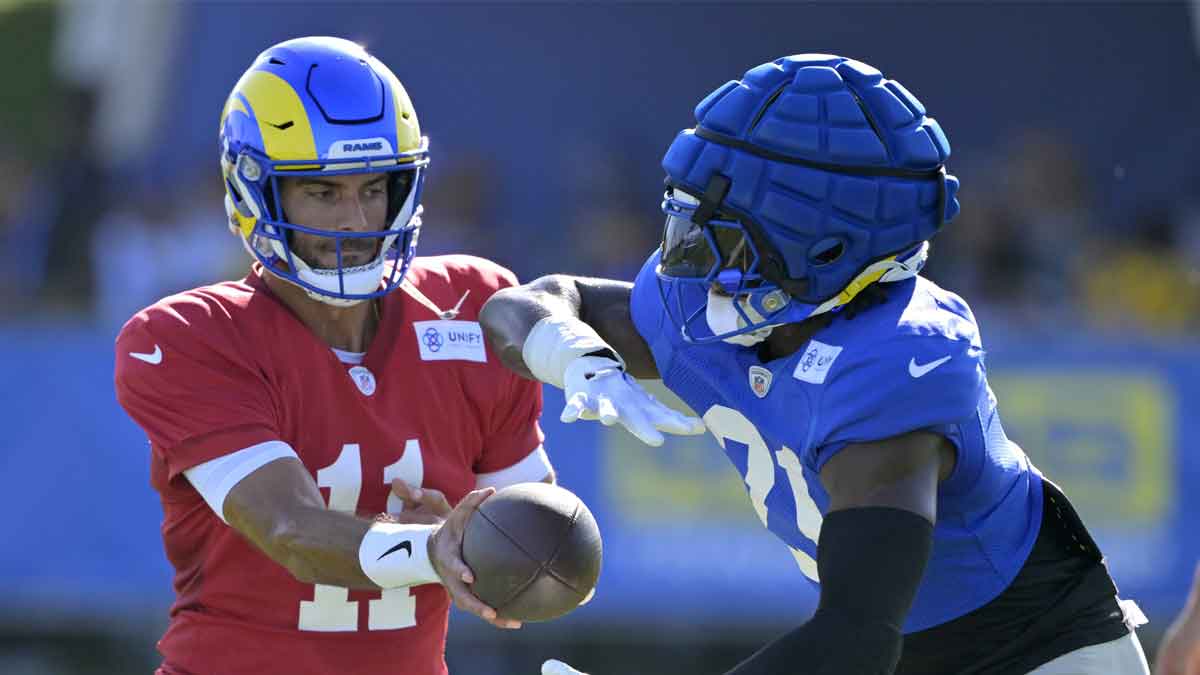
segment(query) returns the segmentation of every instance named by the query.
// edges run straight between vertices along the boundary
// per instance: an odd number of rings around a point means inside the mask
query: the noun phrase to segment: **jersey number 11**
[[[355,631],[359,629],[359,602],[349,601],[349,590],[343,587],[315,584],[313,600],[300,602],[298,626],[300,630],[328,632]],[[354,443],[344,444],[336,462],[316,472],[318,486],[330,488],[330,495],[328,507],[333,510],[355,513],[363,481],[360,446]],[[369,600],[367,630],[389,630],[416,626],[416,602],[409,588],[382,589],[380,599]],[[407,440],[402,458],[384,469],[382,479],[385,485],[390,486],[392,480],[399,478],[412,485],[420,485],[423,479],[423,462],[418,439]],[[389,490],[387,512],[396,513],[402,510],[404,504]]]

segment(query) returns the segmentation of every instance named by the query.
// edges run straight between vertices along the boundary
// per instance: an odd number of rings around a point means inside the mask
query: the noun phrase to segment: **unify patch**
[[[427,361],[454,360],[463,360],[483,363],[487,361],[485,344],[480,323],[473,321],[443,320],[413,322],[417,338],[421,359]]]

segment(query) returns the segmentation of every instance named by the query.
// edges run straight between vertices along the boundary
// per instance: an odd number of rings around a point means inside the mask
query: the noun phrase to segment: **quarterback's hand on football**
[[[490,487],[471,492],[463,498],[428,540],[429,557],[445,588],[456,606],[481,618],[499,628],[520,628],[520,622],[499,618],[495,609],[485,604],[472,593],[470,586],[474,581],[474,575],[462,558],[462,543],[467,522],[480,504],[494,493],[495,489]]]
[[[625,373],[618,361],[602,356],[580,356],[570,363],[564,373],[564,388],[566,403],[560,416],[561,421],[569,423],[578,419],[597,420],[608,426],[618,422],[641,441],[652,446],[661,446],[665,440],[662,432],[674,434],[699,434],[705,431],[704,423],[700,419],[687,416],[662,404]]]
[[[398,513],[389,513],[390,519],[403,523],[418,524],[437,524],[448,518],[451,513],[452,509],[443,493],[435,489],[411,485],[398,478],[392,481],[391,486],[392,492],[403,504],[402,510]]]
[[[551,659],[544,662],[541,668],[541,675],[588,675],[577,670],[565,663],[560,661]]]
[[[1196,569],[1194,584],[1185,608],[1168,629],[1159,648],[1156,661],[1156,675],[1200,675],[1200,564]]]

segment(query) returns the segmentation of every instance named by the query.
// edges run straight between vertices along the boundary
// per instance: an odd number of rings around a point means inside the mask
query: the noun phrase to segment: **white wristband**
[[[365,534],[360,545],[359,560],[363,573],[373,582],[382,588],[393,588],[440,582],[440,578],[434,568],[428,554],[428,541],[437,526],[376,522]]]
[[[522,357],[530,372],[539,380],[563,388],[567,366],[578,357],[598,351],[609,350],[615,355],[621,366],[625,367],[624,361],[616,351],[602,339],[590,325],[574,317],[548,316],[535,323],[522,347]]]

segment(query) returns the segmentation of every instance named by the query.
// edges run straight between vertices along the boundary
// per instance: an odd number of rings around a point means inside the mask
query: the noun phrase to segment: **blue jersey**
[[[1018,574],[1037,538],[1042,514],[1042,479],[1021,449],[1006,437],[986,376],[981,341],[973,315],[963,299],[920,277],[890,284],[886,301],[850,320],[834,320],[792,355],[761,363],[755,349],[725,343],[689,344],[663,309],[654,254],[638,275],[631,300],[632,320],[650,348],[666,386],[703,417],[709,429],[743,477],[750,498],[762,522],[790,548],[804,575],[817,584],[816,544],[829,499],[818,478],[822,466],[848,444],[885,439],[916,430],[928,430],[943,435],[957,446],[957,463],[951,475],[939,485],[932,555],[903,629],[908,634],[960,617],[998,596]]]

